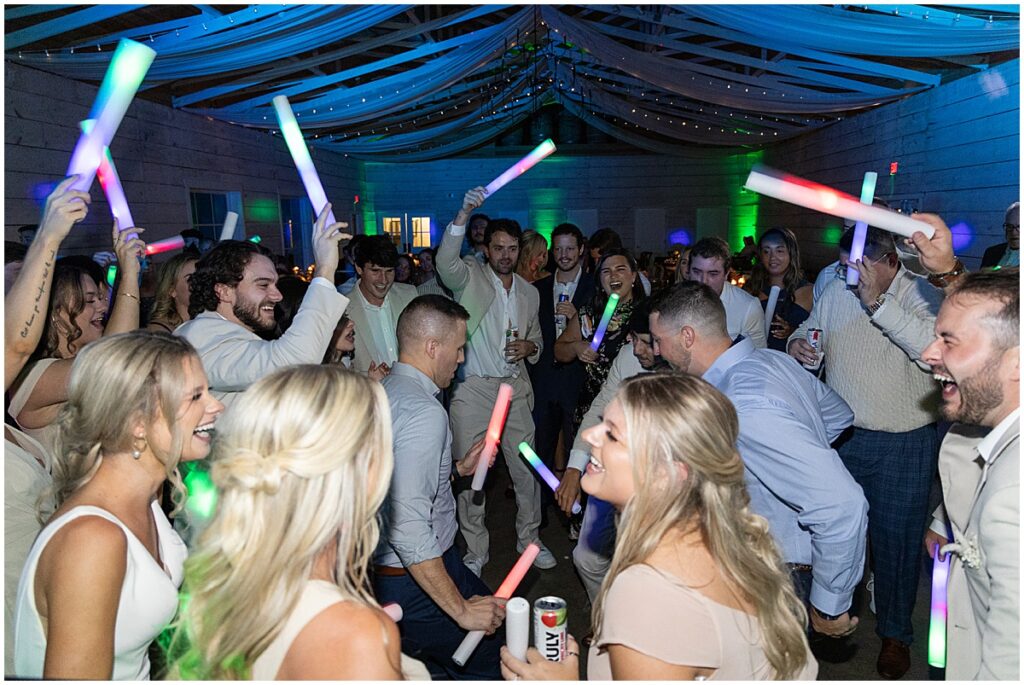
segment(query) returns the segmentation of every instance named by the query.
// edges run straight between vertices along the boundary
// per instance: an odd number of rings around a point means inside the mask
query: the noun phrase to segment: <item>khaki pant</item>
[[[517,514],[515,523],[517,540],[520,547],[539,540],[538,533],[541,519],[540,486],[531,468],[519,454],[518,445],[522,440],[534,445],[534,424],[532,419],[533,393],[528,377],[510,378],[489,378],[472,376],[454,386],[450,408],[450,415],[453,435],[452,452],[454,459],[462,459],[473,444],[485,434],[497,397],[499,385],[504,382],[513,386],[512,401],[502,435],[500,445],[511,475],[517,507]],[[468,488],[457,496],[457,510],[460,527],[467,544],[469,554],[486,563],[489,558],[489,533],[485,524],[486,497],[479,505],[473,502],[474,491]]]

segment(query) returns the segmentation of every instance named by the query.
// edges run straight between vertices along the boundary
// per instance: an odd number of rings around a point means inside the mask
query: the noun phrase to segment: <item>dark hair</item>
[[[85,294],[82,284],[82,277],[87,276],[99,287],[100,283],[96,281],[94,274],[77,263],[65,257],[56,261],[48,306],[46,322],[39,344],[33,356],[34,359],[60,357],[60,341],[63,336],[66,340],[68,349],[72,356],[77,353],[75,342],[82,335],[82,331],[75,322],[76,317],[85,309]],[[60,316],[60,312],[64,312],[67,317],[66,323]],[[89,260],[98,268],[97,264]]]
[[[189,315],[193,318],[205,311],[215,311],[220,302],[215,289],[216,284],[224,284],[235,288],[244,276],[244,272],[254,256],[265,253],[256,244],[246,241],[226,240],[219,243],[197,261],[196,270],[189,279],[189,290],[190,294]]]
[[[354,254],[354,262],[361,270],[368,262],[383,268],[396,268],[398,260],[398,252],[396,247],[389,236],[381,235],[366,236],[358,245]]]
[[[801,268],[799,246],[795,235],[789,228],[773,228],[764,232],[757,243],[758,250],[753,268],[745,289],[756,295],[770,287],[770,279],[766,266],[762,261],[760,253],[762,247],[765,242],[774,239],[783,243],[786,247],[789,254],[790,263],[783,277],[783,289],[791,295],[796,291],[799,283],[803,280],[803,272]]]
[[[281,301],[275,303],[275,318],[277,325],[274,337],[279,337],[287,331],[299,309],[309,287],[309,283],[294,275],[286,275],[278,279],[276,286],[283,296]]]
[[[963,277],[947,292],[946,301],[963,298],[974,298],[998,303],[1002,305],[995,313],[983,317],[977,324],[990,331],[1000,347],[1005,350],[1019,345],[1020,335],[1020,286],[1019,267],[1001,268],[1003,267],[974,273],[970,273]]]
[[[645,298],[637,303],[627,323],[627,328],[629,332],[639,335],[645,335],[650,334],[649,318],[653,301],[653,298]]]
[[[730,266],[731,253],[727,242],[720,237],[706,237],[697,242],[693,247],[690,254],[690,261],[691,265],[695,257],[700,257],[706,259],[716,258],[722,260],[724,269],[728,270]]]
[[[468,220],[467,225],[467,229],[471,227],[474,222],[478,220],[482,220],[489,223],[490,219],[486,214],[480,213],[473,213]]]
[[[625,257],[631,269],[634,273],[634,278],[632,290],[632,300],[635,305],[645,299],[646,295],[636,261],[628,250],[620,248],[605,251],[597,262],[594,273],[595,283],[595,290],[592,302],[593,311],[596,316],[603,312],[609,296],[600,285],[600,271],[605,261],[611,257],[620,256]]]
[[[194,238],[198,240],[202,239],[204,237],[202,233],[197,229],[193,228],[189,228],[184,230],[179,233],[182,238]]]
[[[430,323],[429,319],[433,317],[439,317],[443,319],[444,323],[441,329],[449,332],[454,328],[453,324],[458,321],[468,321],[470,317],[469,313],[463,306],[451,299],[437,294],[424,294],[416,297],[406,306],[399,317],[396,329],[396,337],[398,341],[400,350],[409,342],[432,333],[437,334],[437,329],[429,330]]]
[[[597,249],[602,256],[607,250],[616,249],[623,249],[623,244],[621,238],[617,232],[610,228],[602,228],[595,232],[589,239],[588,244],[588,248],[593,249]]]
[[[27,248],[24,244],[14,241],[5,241],[4,250],[4,256],[5,264],[19,261],[23,261],[27,253]]]
[[[894,238],[890,232],[868,225],[864,248],[864,255],[875,261],[885,254],[894,254],[896,249]],[[840,239],[839,248],[850,253],[854,234],[854,229],[848,229]]]
[[[488,246],[494,233],[497,232],[502,232],[516,239],[517,243],[522,237],[522,230],[518,222],[512,219],[499,218],[490,220],[485,231],[483,245]]]
[[[650,313],[659,313],[659,320],[665,320],[667,325],[678,330],[684,325],[690,325],[707,336],[712,334],[728,337],[725,309],[720,297],[708,286],[695,281],[681,281],[663,290],[654,297],[650,305]]]
[[[581,230],[575,225],[571,223],[562,223],[555,227],[551,234],[551,243],[553,244],[555,238],[564,235],[569,235],[575,238],[577,246],[583,246],[585,242],[585,239]]]
[[[55,265],[73,266],[85,272],[95,281],[98,286],[106,285],[106,269],[100,265],[90,257],[85,255],[70,255],[58,259]]]

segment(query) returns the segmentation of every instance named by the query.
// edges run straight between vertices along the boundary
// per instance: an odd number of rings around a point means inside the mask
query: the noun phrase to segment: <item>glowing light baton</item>
[[[327,204],[327,198],[304,139],[290,104],[286,96],[280,95],[273,98],[272,103],[285,141],[313,207],[315,216],[319,216]],[[330,211],[327,218],[327,226],[335,223],[334,211]]]
[[[80,136],[70,160],[67,175],[78,174],[79,178],[70,188],[87,193],[104,156],[104,148],[108,147],[157,53],[143,44],[124,38],[118,44],[96,97],[89,118],[95,122],[91,132]]]
[[[106,275],[106,279],[108,286],[113,287],[114,283],[116,279],[117,271],[117,266],[114,264],[109,264]]]
[[[546,139],[526,156],[504,172],[485,187],[485,196],[489,196],[531,168],[540,161],[554,152],[557,148],[551,139]]]
[[[202,521],[208,520],[213,516],[217,501],[217,491],[208,472],[193,469],[184,477],[183,482],[187,489],[188,495],[185,508],[195,517]]]
[[[238,214],[232,211],[228,211],[219,237],[219,242],[232,239],[238,219]]]
[[[179,235],[173,237],[151,243],[146,246],[146,254],[149,256],[165,252],[183,248],[185,244],[184,238]]]
[[[543,462],[526,441],[519,443],[518,449],[522,455],[553,491],[559,487],[560,481]],[[572,508],[572,513],[576,514],[580,513],[581,509],[579,502],[575,502]]]
[[[488,426],[483,450],[477,463],[471,486],[472,490],[478,491],[482,489],[491,457],[495,454],[512,398],[512,386],[503,382],[499,387],[497,397]]]
[[[261,243],[261,237],[258,235],[254,235],[248,239],[248,241],[257,244]]]
[[[947,554],[944,560],[940,561],[940,547],[936,544],[933,565],[928,646],[928,662],[931,667],[946,668],[946,622],[948,609],[947,600],[947,583],[951,559],[951,555]]]
[[[862,260],[867,230],[867,223],[858,220],[855,225],[853,238],[851,246],[849,261]],[[871,205],[873,201],[877,177],[877,172],[865,172],[860,199],[861,203]],[[859,281],[859,273],[856,269],[848,268],[846,274],[846,281],[848,286],[852,287],[857,285]]]
[[[112,215],[118,222],[121,229],[131,228],[135,226],[122,185],[108,147],[104,147],[101,156],[97,174],[101,187],[107,199]],[[80,128],[85,135],[89,135],[93,130],[95,122],[91,120],[83,120],[80,124]],[[138,237],[136,233],[131,233],[128,238]]]
[[[591,349],[596,352],[599,349],[607,328],[619,301],[619,295],[613,292],[610,296],[593,338],[590,344]]]
[[[771,287],[767,302],[765,312],[765,329],[766,337],[770,336],[770,329],[774,316],[781,290],[779,286],[773,285]]]
[[[396,623],[401,621],[403,617],[403,612],[402,607],[398,604],[393,602],[381,606],[381,609]]]
[[[842,218],[860,221],[908,238],[918,231],[923,233],[930,239],[934,234],[934,229],[926,223],[884,208],[863,204],[853,197],[831,188],[793,176],[774,172],[764,167],[755,167],[750,173],[744,187],[750,190],[793,204]]]
[[[506,644],[509,650],[515,658],[526,661],[526,653],[529,643],[530,605],[528,601],[521,597],[510,598],[506,605]]]
[[[525,549],[516,563],[510,571],[494,596],[501,599],[509,599],[522,580],[539,553],[539,546],[535,543],[531,543]],[[481,640],[484,636],[484,631],[476,630],[468,633],[452,657],[457,665],[464,667]]]

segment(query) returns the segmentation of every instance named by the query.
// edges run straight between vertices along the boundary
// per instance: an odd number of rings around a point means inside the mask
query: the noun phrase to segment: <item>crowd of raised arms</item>
[[[852,610],[854,589],[871,573],[880,677],[901,678],[910,666],[911,618],[925,556],[949,560],[946,677],[1019,680],[1019,205],[1006,211],[1006,239],[970,274],[954,254],[950,229],[937,214],[917,214],[935,233],[904,238],[869,226],[860,259],[853,227],[839,241],[835,262],[807,279],[793,230],[766,227],[736,255],[721,238],[709,237],[660,257],[634,256],[611,227],[587,236],[567,222],[545,235],[481,213],[484,189],[468,189],[436,248],[401,255],[388,235],[352,235],[346,223],[328,223],[329,204],[311,228],[314,265],[307,274],[253,241],[196,240],[161,264],[148,264],[144,229],[117,227],[96,256],[57,256],[66,237],[89,213],[90,195],[72,190],[69,177],[48,196],[40,221],[5,249],[5,674],[28,679],[579,679],[584,663],[589,679],[814,679],[819,671],[808,637],[844,638],[859,627]],[[543,572],[560,563],[541,539],[542,510],[550,504],[576,544],[571,558],[592,607],[590,626],[575,626],[562,661],[505,647],[506,602],[482,580],[495,525]],[[487,518],[487,495],[470,482],[499,458],[507,464],[515,519]],[[525,441],[558,479],[554,493],[518,453]],[[493,409],[510,389],[501,437],[487,435]],[[473,630],[485,635],[464,660],[452,657]],[[938,473],[943,503],[932,512],[928,492]]]

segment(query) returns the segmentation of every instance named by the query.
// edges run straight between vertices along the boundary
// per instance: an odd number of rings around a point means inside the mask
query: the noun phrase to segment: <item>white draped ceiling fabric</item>
[[[656,152],[688,154],[707,146],[755,147],[803,133],[849,115],[927,90],[949,77],[987,68],[991,55],[1009,60],[1019,48],[1019,13],[1016,6],[824,5],[597,5],[593,6],[519,5],[458,6],[403,25],[415,12],[416,5],[250,5],[226,13],[198,4],[190,14],[103,34],[104,23],[154,9],[154,5],[24,6],[5,8],[7,59],[81,80],[100,81],[114,46],[121,37],[146,42],[158,52],[142,89],[169,88],[172,106],[243,126],[276,130],[271,98],[287,94],[310,144],[366,159],[419,161],[455,155],[483,145],[517,127],[546,104],[555,103],[599,131],[629,145]]]

